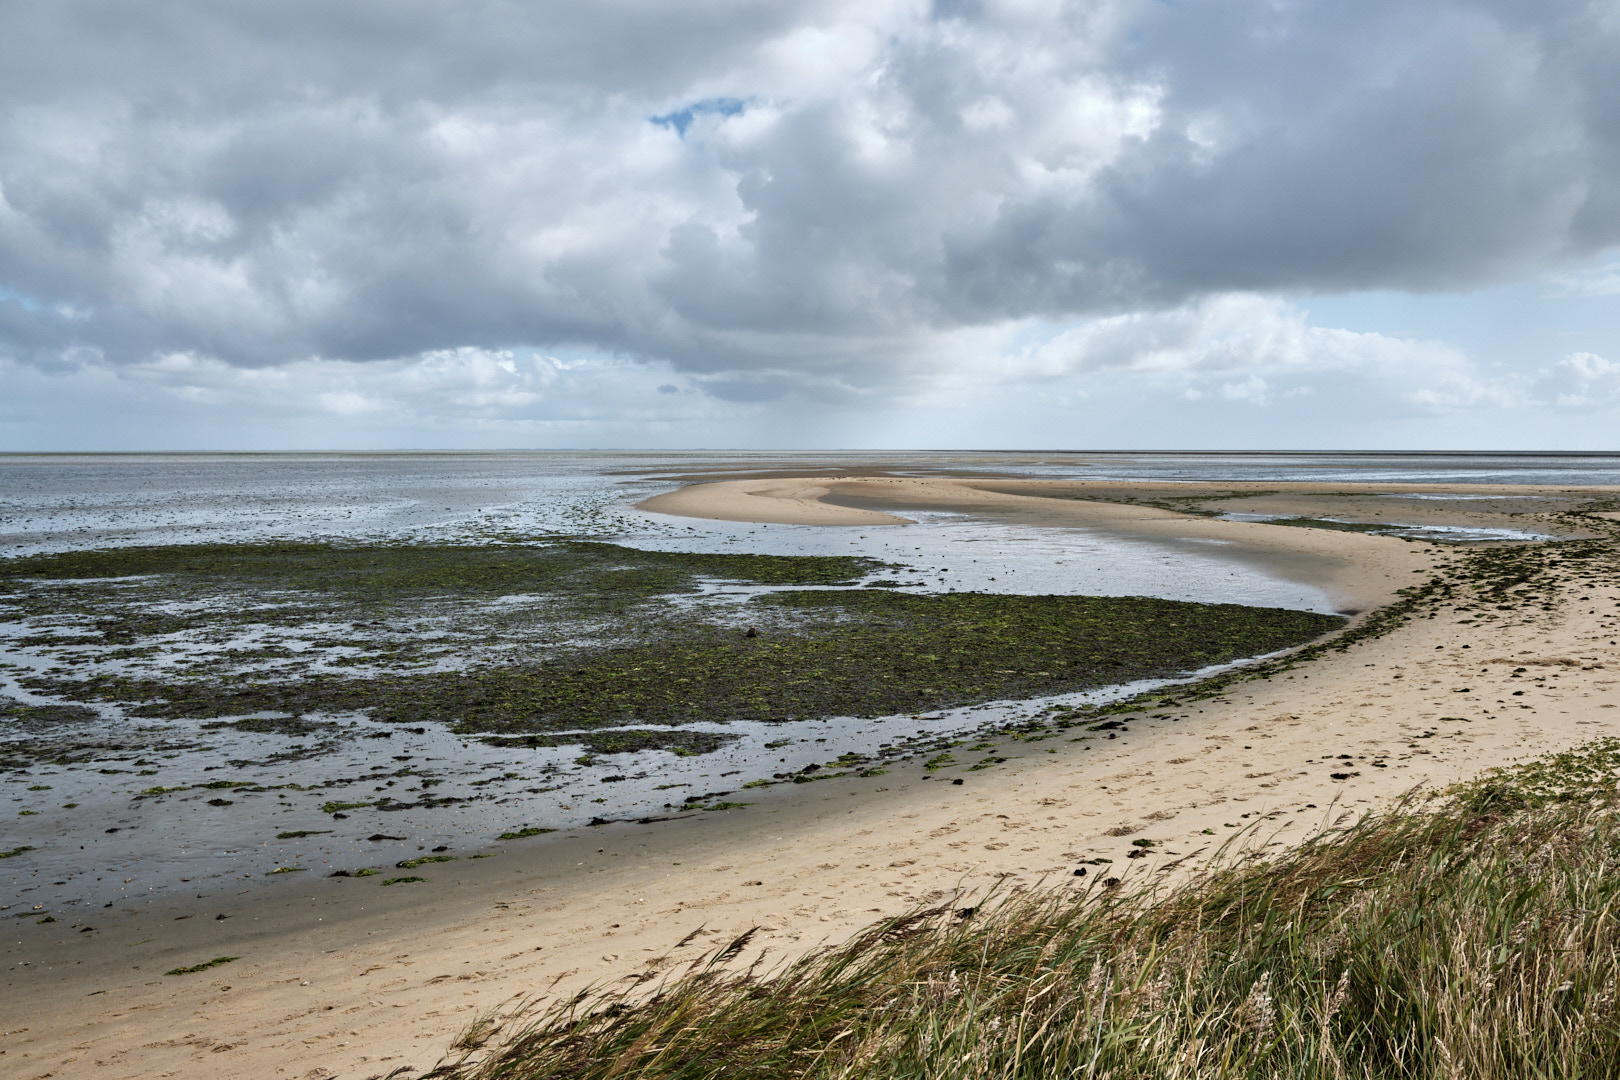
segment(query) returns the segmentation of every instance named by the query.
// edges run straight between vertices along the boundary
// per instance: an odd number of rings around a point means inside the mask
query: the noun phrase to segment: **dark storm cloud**
[[[1012,198],[986,228],[950,234],[948,260],[956,293],[976,309],[1003,311],[1021,294],[1035,311],[1068,312],[1093,306],[1170,302],[1218,289],[1331,291],[1369,288],[1434,289],[1465,287],[1601,249],[1620,238],[1613,164],[1617,147],[1612,73],[1620,54],[1615,18],[1596,5],[1523,5],[1505,14],[1486,6],[1373,2],[1353,4],[1179,5],[1147,21],[1123,68],[1165,72],[1162,120],[1150,136],[1127,149],[1084,189]]]
[[[1235,290],[1443,289],[1534,272],[1620,242],[1620,19],[1607,4],[1206,2],[758,3],[172,3],[144,6],[69,1],[7,4],[0,30],[0,348],[26,361],[91,347],[120,362],[183,351],[251,367],[316,356],[366,361],[452,348],[572,344],[671,361],[715,395],[756,400],[794,388],[853,394],[929,370],[940,333],[1032,316],[1058,319],[1171,306]]]

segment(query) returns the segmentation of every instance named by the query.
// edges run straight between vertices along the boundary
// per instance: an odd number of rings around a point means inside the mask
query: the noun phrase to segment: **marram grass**
[[[959,905],[912,913],[774,972],[734,971],[743,941],[718,950],[662,986],[603,991],[475,1024],[457,1041],[457,1056],[429,1074],[447,1080],[614,1077],[653,1078],[913,1077],[928,1080],[1269,1077],[1600,1078],[1620,1076],[1620,823],[1614,785],[1620,742],[1606,740],[1523,768],[1501,771],[1447,794],[1359,818],[1267,860],[1235,856],[1172,887],[1151,888],[1147,879],[1075,892],[1049,887],[997,898],[970,911]]]

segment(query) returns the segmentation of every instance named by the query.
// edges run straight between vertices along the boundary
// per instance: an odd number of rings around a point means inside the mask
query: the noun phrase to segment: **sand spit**
[[[1614,493],[1606,488],[1552,489],[1519,485],[1120,482],[851,476],[843,478],[770,478],[695,484],[642,501],[639,507],[652,512],[720,520],[791,524],[904,525],[907,512],[946,512],[1038,527],[1083,529],[1177,545],[1220,545],[1224,556],[1261,565],[1272,574],[1324,588],[1350,613],[1388,602],[1394,590],[1409,584],[1411,554],[1387,537],[1346,529],[1280,527],[1260,521],[1228,520],[1214,515],[1248,515],[1384,526],[1393,524],[1585,536],[1554,519],[1557,513]]]
[[[694,484],[644,500],[639,507],[653,512],[708,519],[795,524],[907,524],[906,511],[950,511],[1058,527],[1068,526],[1174,537],[1206,535],[1191,525],[1189,514],[1322,519],[1374,525],[1395,523],[1532,530],[1557,514],[1594,498],[1613,497],[1611,488],[1549,488],[1526,485],[1280,482],[1134,482],[1000,478],[901,477],[853,475],[840,477],[738,479]],[[853,516],[858,512],[884,515],[885,520]]]
[[[783,478],[722,481],[690,486],[643,501],[639,508],[675,516],[775,524],[825,525],[892,525],[911,524],[911,520],[894,514],[845,506],[826,501],[834,485],[812,478]],[[841,480],[839,486],[846,486],[857,481]]]
[[[1620,732],[1620,591],[1611,556],[1603,563],[1565,565],[1537,596],[1462,612],[1447,608],[1268,680],[1236,683],[1218,697],[1126,721],[1124,728],[1075,743],[1076,731],[1040,741],[996,740],[1004,764],[968,772],[976,753],[930,774],[917,762],[880,776],[748,791],[749,806],[650,826],[610,825],[515,843],[494,858],[429,864],[397,873],[429,879],[381,887],[379,878],[335,879],[292,873],[251,891],[103,910],[45,926],[25,918],[8,927],[4,1004],[0,1006],[0,1072],[21,1077],[379,1076],[432,1064],[473,1017],[527,995],[569,993],[587,984],[659,977],[734,934],[760,928],[735,964],[778,961],[913,905],[947,899],[958,891],[1073,883],[1076,868],[1107,875],[1162,873],[1178,860],[1202,857],[1245,825],[1258,845],[1291,843],[1342,814],[1379,806],[1420,785],[1439,785],[1512,761]],[[1072,515],[1166,536],[1225,540],[1300,572],[1318,571],[1347,597],[1374,604],[1465,557],[1461,550],[1375,535],[1188,517],[1166,508],[1115,503],[1052,507],[1053,498],[910,481],[903,500],[982,501],[983,513]],[[1131,860],[1132,839],[1159,840],[1155,855]],[[183,976],[162,973],[234,955],[234,961]],[[818,481],[830,491],[805,500],[868,498]]]

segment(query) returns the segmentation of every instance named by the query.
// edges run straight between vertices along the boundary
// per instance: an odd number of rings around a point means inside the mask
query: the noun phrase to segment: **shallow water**
[[[1189,551],[1186,545],[1161,544],[1082,529],[1036,528],[978,521],[960,514],[909,512],[917,525],[867,528],[704,522],[658,515],[645,516],[669,524],[674,531],[652,536],[626,536],[618,542],[649,549],[689,551],[737,550],[780,555],[833,554],[861,556],[904,565],[906,572],[874,574],[869,579],[892,578],[921,591],[968,591],[1031,595],[1146,596],[1206,603],[1235,603],[1331,613],[1333,601],[1320,589],[1269,575],[1249,563],[1222,558],[1219,541]]]
[[[293,874],[329,874],[337,869],[432,875],[432,868],[395,868],[394,863],[440,852],[458,859],[507,847],[497,836],[529,827],[562,830],[603,823],[660,820],[757,799],[761,781],[811,783],[946,749],[946,743],[1025,722],[1051,707],[1103,703],[1205,676],[1221,668],[1209,668],[1180,680],[1146,680],[1090,691],[880,718],[831,717],[816,721],[683,725],[727,737],[724,747],[688,758],[660,750],[612,754],[584,763],[580,747],[503,748],[464,739],[434,724],[415,728],[334,717],[337,727],[308,738],[257,735],[190,722],[143,725],[155,748],[75,765],[47,765],[8,779],[4,790],[16,807],[38,812],[4,849],[25,845],[35,849],[0,862],[0,908],[7,916],[70,911],[183,892],[239,891]],[[956,774],[993,756],[996,746],[952,747]],[[323,813],[326,803],[379,800],[393,802]],[[1010,735],[985,739],[1006,746]]]
[[[1314,520],[1361,528],[1378,534],[1430,540],[1448,543],[1485,543],[1541,541],[1555,539],[1553,535],[1529,530],[1516,529],[1394,522],[1379,522],[1376,528],[1365,529],[1369,523],[1334,517],[1321,517]],[[1239,512],[1229,512],[1218,515],[1223,520],[1253,522],[1287,522],[1296,515]]]

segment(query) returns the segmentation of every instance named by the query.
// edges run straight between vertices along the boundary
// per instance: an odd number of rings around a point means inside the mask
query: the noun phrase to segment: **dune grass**
[[[1171,886],[1153,887],[1151,875],[1077,891],[1056,886],[917,912],[874,926],[845,944],[771,972],[733,971],[747,947],[746,934],[661,986],[597,991],[514,1015],[482,1018],[457,1040],[457,1055],[427,1075],[443,1080],[548,1078],[1015,1077],[1167,1077],[1434,1078],[1611,1077],[1620,1074],[1620,831],[1615,784],[1620,742],[1606,740],[1330,828],[1316,838],[1265,859],[1235,854]]]

